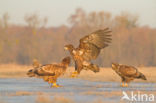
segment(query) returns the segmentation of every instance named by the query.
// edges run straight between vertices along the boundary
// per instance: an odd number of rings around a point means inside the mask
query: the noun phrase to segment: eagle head
[[[27,73],[27,74],[29,77],[33,77],[36,76],[34,72],[35,69],[30,69]]]
[[[65,45],[64,48],[66,50],[72,50],[74,48],[73,45],[69,44],[70,45]]]
[[[116,63],[112,63],[112,69],[114,69],[114,70],[118,68],[119,64]]]

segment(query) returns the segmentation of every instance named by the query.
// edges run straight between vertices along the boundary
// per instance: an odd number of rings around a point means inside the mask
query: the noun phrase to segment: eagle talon
[[[53,83],[51,87],[52,88],[53,88],[64,87],[55,83]]]

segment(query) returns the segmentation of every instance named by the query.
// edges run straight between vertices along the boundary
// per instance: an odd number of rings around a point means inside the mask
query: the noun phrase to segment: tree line
[[[63,49],[64,45],[69,44],[74,44],[75,47],[79,45],[79,39],[88,34],[96,30],[101,29],[108,27],[112,30],[112,43],[106,48],[102,50],[97,60],[93,61],[101,66],[111,66],[111,62],[117,62],[123,64],[133,65],[138,66],[156,66],[156,28],[151,28],[148,26],[140,26],[138,22],[139,17],[131,14],[127,12],[123,12],[118,15],[114,16],[109,12],[102,11],[98,12],[94,12],[86,13],[82,8],[76,9],[74,14],[70,15],[67,21],[68,21],[69,25],[68,26],[63,24],[58,27],[46,27],[48,20],[47,18],[40,18],[37,14],[27,15],[24,17],[25,23],[28,25],[24,25],[10,24],[9,21],[10,17],[7,13],[0,17],[0,64],[14,63],[28,65],[32,63],[33,59],[38,59],[42,64],[47,63],[58,62],[65,56],[70,54]]]

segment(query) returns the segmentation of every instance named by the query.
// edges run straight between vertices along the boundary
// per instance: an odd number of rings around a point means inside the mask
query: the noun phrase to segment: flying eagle
[[[38,76],[42,78],[49,83],[53,84],[52,85],[51,87],[59,87],[61,86],[56,84],[57,80],[58,77],[65,73],[66,70],[70,63],[70,57],[65,57],[62,61],[61,63],[57,64],[48,64],[39,66],[38,64],[38,66],[34,65],[34,68],[28,71],[27,74],[29,77],[33,77]]]
[[[124,87],[128,87],[128,83],[133,80],[136,79],[140,79],[147,80],[145,76],[143,75],[145,74],[143,74],[137,70],[138,69],[132,66],[123,65],[115,63],[112,63],[112,68],[121,78],[122,83],[121,86]]]
[[[69,51],[71,55],[74,60],[75,64],[75,72],[72,73],[72,77],[74,77],[78,75],[81,71],[81,70],[85,68],[86,69],[92,70],[94,72],[99,72],[99,67],[96,65],[91,63],[90,61],[96,59],[100,53],[100,50],[108,46],[108,45],[111,41],[110,35],[111,36],[109,33],[112,32],[108,29],[110,28],[108,28],[101,30],[97,30],[97,31],[90,33],[92,34],[87,35],[84,37],[80,39],[80,43],[78,47],[76,48],[74,48],[74,46],[70,44],[69,45],[65,45],[64,48],[64,49]]]

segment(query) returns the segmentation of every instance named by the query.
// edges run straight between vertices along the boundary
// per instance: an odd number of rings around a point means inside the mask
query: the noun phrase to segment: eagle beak
[[[115,67],[114,63],[113,65],[112,63],[112,67]]]
[[[66,47],[64,47],[64,50],[68,50],[68,48]]]

